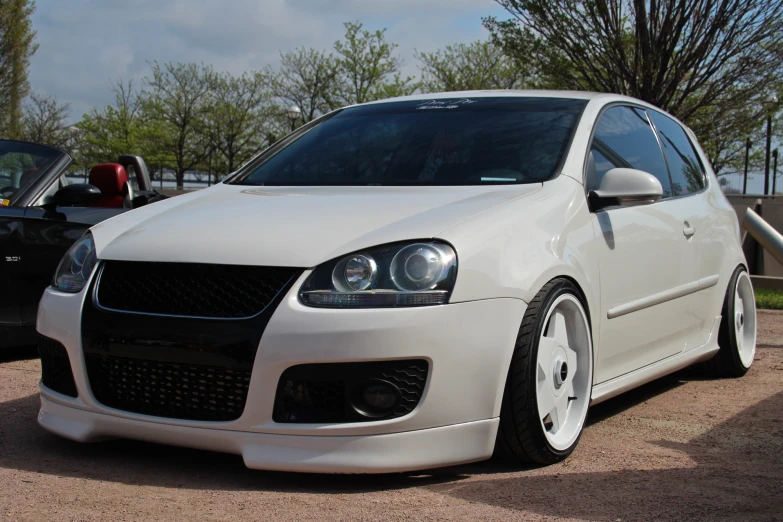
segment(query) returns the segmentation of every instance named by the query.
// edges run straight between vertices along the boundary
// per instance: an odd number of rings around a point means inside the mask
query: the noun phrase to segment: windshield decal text
[[[466,99],[462,99],[458,100],[431,100],[420,103],[417,107],[417,110],[449,109],[455,109],[463,105],[469,105],[477,102],[476,100]]]

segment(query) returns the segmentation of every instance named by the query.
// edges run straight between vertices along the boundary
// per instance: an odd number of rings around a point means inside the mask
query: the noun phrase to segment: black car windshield
[[[587,102],[583,100],[534,97],[476,97],[392,102],[347,108],[306,130],[283,148],[273,148],[252,162],[232,183],[246,185],[299,186],[350,185],[465,185],[532,183],[546,181],[555,175],[565,153],[580,115]]]
[[[0,198],[6,205],[13,202],[16,195],[21,194],[26,188],[30,186],[52,165],[59,159],[65,156],[64,152],[45,146],[23,142],[0,140]]]

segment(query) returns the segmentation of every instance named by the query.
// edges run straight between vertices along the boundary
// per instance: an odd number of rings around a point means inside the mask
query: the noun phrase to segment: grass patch
[[[760,309],[764,309],[783,310],[783,292],[764,289],[755,289],[756,307]]]

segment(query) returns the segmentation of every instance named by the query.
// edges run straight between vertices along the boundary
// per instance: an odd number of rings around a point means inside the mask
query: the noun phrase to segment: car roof
[[[661,111],[661,109],[633,97],[610,93],[601,93],[585,91],[551,90],[481,90],[459,91],[419,94],[392,98],[370,102],[362,105],[367,105],[408,101],[416,101],[461,98],[515,97],[564,98],[609,103],[617,101],[629,102]]]
[[[611,93],[602,93],[586,91],[552,90],[479,90],[459,91],[419,94],[391,98],[349,106],[345,108],[358,106],[409,101],[419,101],[443,99],[466,98],[515,97],[536,98],[560,98],[580,100],[597,103],[602,106],[610,103],[621,102],[633,104],[660,112],[677,121],[680,125],[689,130],[688,126],[665,110],[642,100],[628,96]]]

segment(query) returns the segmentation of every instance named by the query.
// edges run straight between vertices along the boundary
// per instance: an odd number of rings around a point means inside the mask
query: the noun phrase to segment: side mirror
[[[593,203],[599,208],[612,205],[629,206],[645,205],[657,202],[662,198],[663,190],[660,181],[651,174],[640,170],[625,168],[614,168],[605,173],[597,190],[591,191],[589,196]]]
[[[101,190],[94,186],[89,184],[74,184],[67,185],[59,190],[53,195],[51,203],[54,207],[73,206],[87,206],[98,201],[101,197]]]

